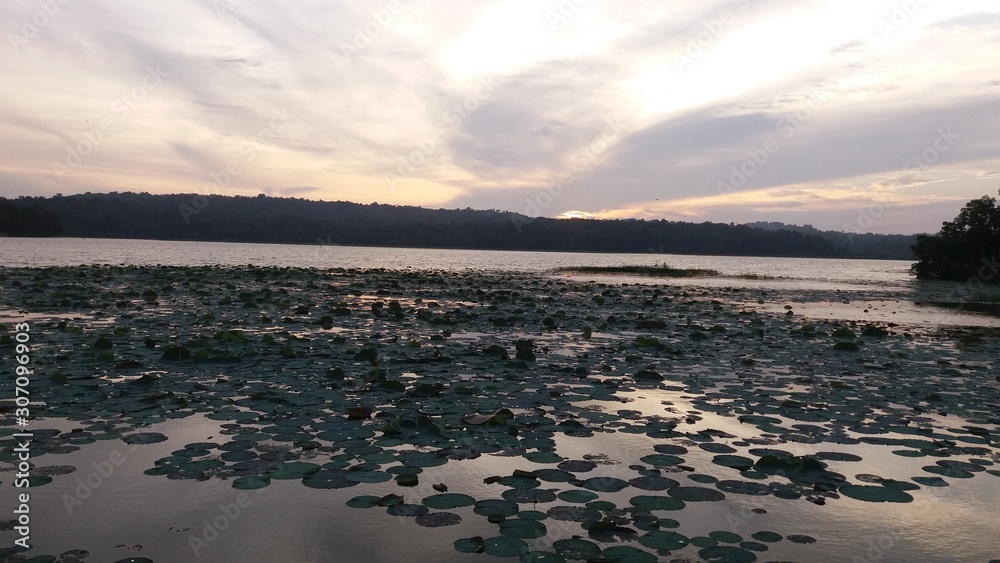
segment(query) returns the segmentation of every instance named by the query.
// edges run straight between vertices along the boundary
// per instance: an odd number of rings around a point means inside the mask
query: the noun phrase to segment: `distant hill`
[[[878,258],[911,259],[915,258],[910,247],[916,243],[917,236],[896,234],[889,235],[870,233],[848,233],[837,231],[825,231],[817,229],[810,225],[797,226],[776,222],[755,222],[746,224],[751,227],[773,231],[786,230],[797,232],[808,235],[816,235],[828,240],[847,254],[859,257]]]
[[[818,231],[809,227],[678,222],[662,220],[619,219],[615,220],[530,218],[516,213],[493,210],[454,209],[427,209],[411,206],[316,201],[294,198],[227,196],[202,196],[195,194],[152,195],[147,193],[113,193],[0,199],[0,232],[13,236],[50,236],[359,245],[407,247],[691,254],[765,256],[912,258],[908,246],[888,235],[855,235],[852,243],[846,234]]]

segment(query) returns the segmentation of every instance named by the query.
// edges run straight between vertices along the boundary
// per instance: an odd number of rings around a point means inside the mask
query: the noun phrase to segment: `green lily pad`
[[[429,510],[426,506],[422,505],[408,504],[404,504],[394,504],[387,507],[386,513],[393,516],[414,517],[422,516],[428,514]]]
[[[583,487],[590,490],[604,492],[617,492],[629,486],[628,482],[621,479],[610,477],[596,477],[585,480],[581,485]]]
[[[290,461],[276,464],[271,467],[268,472],[268,476],[275,479],[301,479],[321,469],[319,465],[313,463],[296,461]]]
[[[698,536],[690,538],[690,544],[700,548],[714,547],[718,545],[718,540],[705,536]]]
[[[553,542],[553,547],[557,554],[567,559],[574,560],[586,560],[599,558],[601,555],[601,548],[596,543],[581,539],[561,539]]]
[[[500,536],[483,540],[483,552],[487,554],[499,557],[516,557],[529,551],[528,545],[522,539]]]
[[[630,504],[646,511],[659,510],[666,510],[670,511],[677,510],[682,510],[686,506],[683,500],[666,496],[641,495],[630,498]]]
[[[682,548],[689,544],[689,539],[685,536],[676,532],[657,530],[652,530],[637,539],[641,545],[654,549],[661,550],[677,550]]]
[[[710,489],[702,487],[689,487],[679,486],[667,490],[667,494],[674,498],[686,501],[700,502],[707,501],[720,501],[725,499],[726,495],[720,491],[714,489]]]
[[[532,551],[521,555],[519,561],[522,563],[566,563],[566,559],[563,557],[554,553],[548,552]]]
[[[519,510],[518,503],[503,499],[488,499],[475,502],[473,510],[476,514],[487,516],[494,516],[511,517],[518,513]]]
[[[924,466],[922,469],[926,472],[952,478],[971,478],[975,475],[971,472],[952,467],[948,467],[937,465],[932,466]]]
[[[593,462],[584,460],[567,460],[558,464],[557,469],[572,473],[578,473],[590,471],[597,467],[597,464]]]
[[[407,487],[412,487],[416,486],[419,482],[419,476],[415,473],[410,473],[400,473],[396,475],[395,479],[396,483],[400,486]]]
[[[740,547],[749,551],[762,552],[770,550],[767,545],[758,542],[750,541],[744,541],[739,544]]]
[[[615,546],[604,549],[602,553],[602,557],[615,563],[657,563],[657,557],[650,553],[631,546]]]
[[[862,461],[862,457],[853,454],[842,452],[819,452],[814,455],[818,458],[823,460],[857,462]]]
[[[759,531],[752,534],[751,537],[759,541],[772,543],[781,541],[785,537],[775,532],[767,531]]]
[[[352,487],[358,484],[358,481],[347,479],[345,473],[341,471],[320,470],[305,476],[302,480],[302,484],[307,487],[321,489],[336,489]]]
[[[467,538],[461,538],[453,542],[456,551],[463,553],[484,553],[484,540],[481,535]]]
[[[499,525],[500,534],[507,537],[526,539],[530,539],[539,538],[545,536],[547,532],[547,527],[541,522],[536,520],[512,518],[502,521]]]
[[[345,504],[350,507],[357,508],[372,508],[378,506],[380,497],[372,495],[361,495],[348,500]]]
[[[735,455],[718,455],[713,458],[713,463],[721,466],[735,468],[741,470],[747,470],[754,466],[754,460],[746,457]]]
[[[629,485],[638,489],[650,491],[662,491],[679,485],[679,482],[673,479],[657,476],[642,476],[628,480]]]
[[[434,509],[444,510],[474,505],[476,501],[472,496],[459,493],[442,493],[426,497],[421,501],[424,505]]]
[[[519,503],[546,503],[555,501],[557,497],[554,489],[539,489],[511,489],[503,492],[502,496],[504,499]]]
[[[150,444],[162,442],[167,440],[167,436],[161,433],[155,432],[141,432],[139,433],[129,434],[121,437],[121,440],[127,444],[131,445],[136,444]]]
[[[563,491],[557,495],[558,499],[568,502],[575,503],[586,503],[598,498],[597,494],[589,491],[581,490],[570,490],[568,491]]]
[[[555,506],[547,510],[546,514],[554,520],[583,522],[586,521],[595,521],[601,519],[602,515],[600,511],[582,506]]]
[[[537,451],[535,452],[529,452],[524,454],[523,457],[535,463],[544,464],[558,463],[564,460],[564,458],[552,452],[542,451]]]
[[[418,525],[425,527],[442,527],[456,525],[462,522],[461,517],[457,514],[446,512],[433,512],[417,516],[415,520]]]
[[[722,543],[738,543],[743,541],[743,537],[738,534],[732,532],[724,531],[713,531],[708,536]]]
[[[681,464],[685,461],[681,458],[673,455],[663,454],[652,454],[641,457],[640,461],[644,463],[656,466],[673,466]]]
[[[270,485],[271,480],[269,477],[260,475],[256,475],[252,476],[246,476],[235,479],[232,483],[232,488],[240,490],[253,490],[265,488]]]
[[[381,471],[349,471],[345,473],[345,478],[351,481],[356,481],[362,483],[380,483],[388,481],[393,478],[391,474]]]
[[[699,557],[711,563],[752,563],[757,561],[757,555],[751,551],[732,546],[716,546],[701,549],[698,553]]]

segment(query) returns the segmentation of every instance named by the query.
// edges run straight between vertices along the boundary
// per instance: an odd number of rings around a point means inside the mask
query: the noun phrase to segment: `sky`
[[[450,208],[496,209],[549,217],[636,218],[728,222],[778,221],[850,232],[902,233],[935,232],[971,198],[996,194],[1000,184],[1000,4],[994,0],[950,2],[931,0],[752,0],[682,1],[514,0],[462,2],[433,0],[259,2],[250,0],[172,0],[168,2],[5,0],[0,6],[4,45],[0,45],[0,197],[120,191],[277,196]]]

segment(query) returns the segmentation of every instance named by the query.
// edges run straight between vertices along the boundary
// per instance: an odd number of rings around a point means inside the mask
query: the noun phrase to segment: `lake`
[[[993,315],[928,305],[939,302],[958,303],[983,290],[978,284],[918,281],[909,274],[910,261],[809,258],[711,256],[648,253],[634,254],[500,251],[313,245],[296,245],[109,239],[49,238],[7,238],[0,238],[0,257],[5,267],[43,267],[105,264],[110,265],[236,266],[246,265],[287,267],[408,270],[547,272],[575,279],[592,279],[620,283],[646,283],[713,288],[739,288],[797,292],[800,312],[816,318],[851,320],[881,320],[925,325],[1000,326],[1000,319]],[[720,277],[668,278],[553,273],[556,269],[586,266],[654,265],[665,263],[681,269],[711,269],[720,272]],[[841,291],[845,298],[834,301],[810,295],[814,292]],[[1000,287],[986,290],[1000,300]]]
[[[14,321],[30,324],[32,468],[32,555],[120,562],[578,561],[600,557],[625,563],[660,561],[985,561],[1000,556],[995,512],[1000,503],[1000,345],[992,316],[916,303],[965,295],[962,284],[925,284],[907,276],[908,262],[807,259],[509,252],[73,239],[0,239],[4,267],[0,317],[11,336]],[[721,276],[673,279],[554,272],[559,267],[665,263],[678,268],[712,268]],[[7,418],[0,428],[0,507],[13,506],[14,424]],[[0,548],[15,539],[11,515],[0,515]],[[13,377],[0,380],[0,403],[13,406]]]

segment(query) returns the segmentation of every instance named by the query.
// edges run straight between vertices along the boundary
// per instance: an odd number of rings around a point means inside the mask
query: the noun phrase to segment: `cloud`
[[[201,190],[213,174],[235,159],[242,169],[224,189],[230,194],[285,193],[317,198],[527,211],[529,204],[548,217],[567,213],[747,221],[793,219],[834,228],[870,199],[877,186],[897,186],[900,214],[886,214],[881,226],[912,231],[932,229],[956,202],[981,195],[1000,158],[996,96],[999,11],[987,1],[926,5],[885,37],[878,23],[892,16],[891,4],[879,3],[840,4],[718,0],[698,4],[639,2],[619,5],[498,0],[458,4],[435,0],[362,4],[313,0],[286,5],[188,1],[120,4],[97,0],[84,7],[69,3],[0,59],[0,70],[9,78],[0,94],[0,196],[134,189],[160,192]],[[717,186],[772,140],[778,145],[734,193],[720,193]],[[950,127],[961,137],[931,163],[903,172],[903,165],[935,144],[939,129]],[[3,3],[0,12],[18,34],[36,9],[31,4]],[[295,116],[289,125],[261,139],[276,111]],[[155,89],[141,89],[147,69],[159,67],[167,75]],[[64,174],[52,170],[77,148],[89,153]],[[560,194],[543,207],[536,204],[546,187]],[[113,125],[87,150],[103,119]]]

